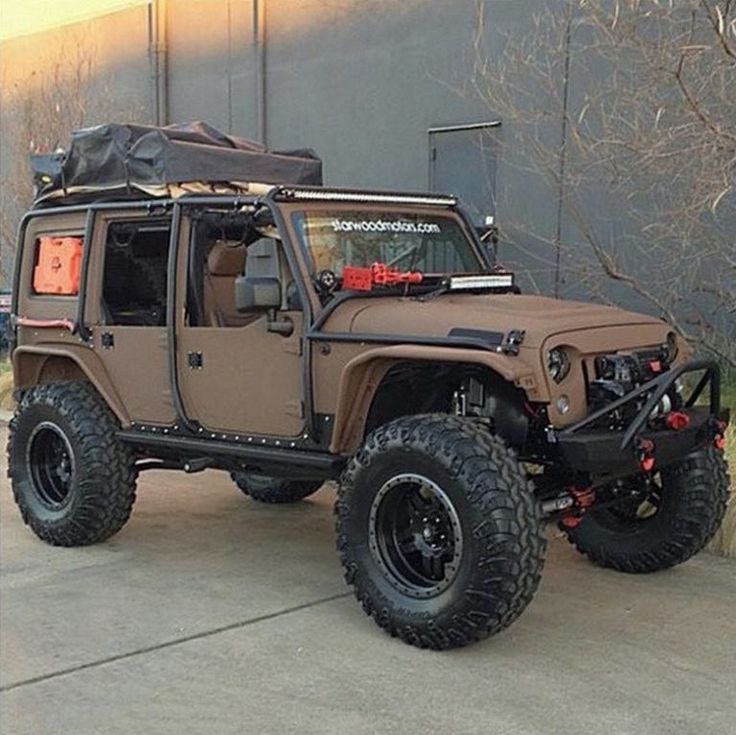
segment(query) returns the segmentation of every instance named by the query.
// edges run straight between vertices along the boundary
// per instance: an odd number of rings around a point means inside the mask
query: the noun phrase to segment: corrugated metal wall
[[[2,209],[16,219],[25,204],[14,199],[23,141],[15,135],[36,83],[58,72],[78,73],[69,57],[72,50],[91,65],[91,84],[85,93],[84,110],[74,124],[92,124],[116,117],[155,122],[157,90],[168,121],[203,119],[232,132],[263,140],[276,147],[312,146],[324,159],[327,181],[334,184],[415,190],[428,188],[428,127],[473,122],[495,117],[470,91],[477,7],[473,0],[161,0],[148,6],[140,6],[67,27],[2,43],[2,106],[0,110],[0,173]],[[489,41],[522,32],[539,0],[487,0]],[[534,229],[554,233],[555,197],[541,182],[526,182],[522,217]],[[512,159],[498,165],[500,207],[516,206],[512,192],[518,180]],[[6,241],[3,253],[5,268],[8,262]]]
[[[9,230],[27,205],[22,186],[29,114],[50,114],[43,94],[50,84],[64,89],[84,65],[89,81],[72,124],[92,124],[116,118],[169,122],[203,119],[223,129],[279,147],[313,147],[323,158],[327,183],[395,189],[427,189],[430,183],[429,128],[497,119],[474,92],[472,83],[478,0],[154,0],[150,3],[74,25],[1,43],[0,150],[0,242],[3,270],[8,270]],[[514,241],[502,247],[501,258],[521,274],[523,288],[564,295],[588,296],[574,275],[578,249],[573,223],[559,220],[559,189],[529,171],[522,152],[512,145],[499,145],[499,160],[494,163],[496,216]],[[530,28],[543,0],[484,0],[484,43],[491,53]],[[614,241],[621,222],[604,197],[595,205],[608,235]],[[543,133],[554,147],[561,139],[560,113],[551,113]],[[646,309],[630,291],[608,291],[624,304]],[[559,262],[554,242],[559,230],[567,246]],[[511,131],[503,122],[493,135],[502,144]],[[467,189],[473,182],[463,181],[458,188]]]

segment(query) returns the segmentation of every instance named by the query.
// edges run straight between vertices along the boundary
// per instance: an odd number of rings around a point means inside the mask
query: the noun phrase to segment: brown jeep
[[[722,447],[727,414],[719,407],[719,372],[711,360],[693,360],[686,344],[661,320],[626,310],[521,294],[512,274],[500,268],[452,196],[332,190],[311,186],[272,186],[247,195],[186,193],[173,197],[128,196],[36,205],[21,223],[14,293],[12,357],[19,403],[10,427],[9,462],[13,491],[24,519],[39,537],[52,544],[70,546],[102,542],[123,527],[132,510],[138,473],[149,469],[226,470],[246,496],[268,503],[295,502],[315,492],[325,480],[337,480],[336,539],[347,580],[368,614],[389,633],[418,646],[442,649],[466,644],[504,629],[524,610],[537,588],[545,554],[544,523],[557,522],[577,549],[599,564],[628,572],[653,572],[689,559],[713,536],[724,514],[729,482]]]

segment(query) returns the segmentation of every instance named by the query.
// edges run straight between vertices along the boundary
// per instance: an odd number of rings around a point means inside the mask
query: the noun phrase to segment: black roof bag
[[[132,187],[147,188],[190,182],[255,182],[267,184],[318,185],[322,183],[321,161],[311,150],[271,151],[258,142],[225,134],[204,122],[191,123],[161,127],[113,123],[73,131],[70,150],[52,154],[31,156],[37,196],[45,196],[52,192],[80,187],[102,191]]]

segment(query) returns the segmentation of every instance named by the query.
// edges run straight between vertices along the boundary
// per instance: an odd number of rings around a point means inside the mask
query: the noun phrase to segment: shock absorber
[[[595,490],[589,486],[571,486],[566,489],[565,493],[556,497],[544,499],[541,503],[542,514],[549,519],[557,518],[561,524],[569,528],[577,526],[582,521],[582,516],[587,509],[591,507],[596,500]]]

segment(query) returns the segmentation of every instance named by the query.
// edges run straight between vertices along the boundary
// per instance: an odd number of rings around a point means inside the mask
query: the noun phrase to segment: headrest
[[[216,241],[209,253],[207,261],[209,274],[213,275],[230,276],[242,275],[244,271],[246,256],[246,249],[244,245],[234,246],[226,241]]]

